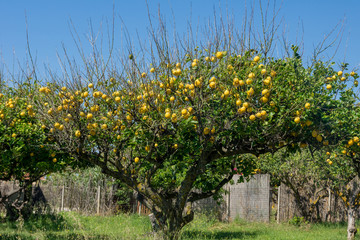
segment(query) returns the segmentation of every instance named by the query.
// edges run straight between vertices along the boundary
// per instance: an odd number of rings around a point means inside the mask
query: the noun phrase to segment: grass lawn
[[[55,216],[51,215],[35,219],[25,222],[18,222],[14,223],[4,222],[0,222],[0,239],[9,240],[15,239],[36,240],[66,239],[67,240],[71,239],[75,240],[80,239],[157,239],[150,234],[151,230],[151,226],[147,217],[134,215],[102,216],[85,216],[72,212],[66,212]],[[250,223],[240,220],[229,223],[223,223],[203,217],[197,217],[194,221],[183,230],[182,239],[242,239],[283,240],[291,239],[304,240],[308,239],[321,240],[327,240],[346,239],[346,224],[304,224],[299,227],[285,223],[281,224],[271,223],[267,224],[263,223]]]

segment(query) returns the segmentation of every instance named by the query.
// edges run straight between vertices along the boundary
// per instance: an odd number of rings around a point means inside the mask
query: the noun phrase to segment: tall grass
[[[157,237],[151,233],[151,224],[146,216],[131,215],[103,216],[87,216],[72,212],[66,212],[56,215],[47,215],[33,218],[28,221],[19,221],[15,223],[11,223],[4,221],[0,223],[0,239],[33,240],[52,240],[102,239],[114,240],[121,239],[157,239]],[[237,239],[241,240],[256,239],[286,240],[290,239],[299,240],[309,239],[318,240],[331,240],[344,239],[346,232],[346,224],[304,224],[299,227],[287,223],[277,224],[275,222],[267,223],[253,223],[238,219],[230,223],[219,222],[216,219],[198,215],[192,223],[185,227],[181,239],[187,240],[202,239]]]

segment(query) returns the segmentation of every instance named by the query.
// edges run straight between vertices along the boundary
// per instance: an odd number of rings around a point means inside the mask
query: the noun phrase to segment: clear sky
[[[18,0],[14,1],[6,0],[0,0],[0,51],[2,62],[11,68],[14,63],[14,58],[24,62],[26,52],[26,17],[28,24],[29,36],[32,53],[36,56],[36,60],[39,65],[46,64],[57,67],[58,63],[56,53],[61,52],[62,42],[72,54],[77,55],[70,31],[69,23],[71,19],[81,36],[86,36],[89,32],[90,19],[97,30],[99,23],[107,19],[111,21],[114,5],[118,31],[120,27],[120,17],[129,30],[132,38],[136,38],[136,31],[141,35],[145,32],[148,25],[147,9],[145,0],[101,0]],[[281,8],[279,16],[283,18],[287,31],[288,41],[293,41],[303,31],[304,47],[304,56],[310,55],[315,45],[340,22],[344,20],[344,28],[341,45],[334,60],[338,62],[347,61],[351,69],[360,67],[360,46],[359,42],[360,36],[360,0],[285,0],[276,2]],[[164,17],[170,20],[174,17],[178,33],[186,30],[186,20],[191,18],[194,23],[203,23],[214,16],[214,8],[217,12],[221,10],[225,12],[227,8],[229,13],[235,16],[235,24],[241,26],[246,1],[248,5],[254,1],[236,0],[157,0],[148,0],[151,15],[156,15],[159,7]],[[120,45],[120,39],[115,43]],[[333,53],[334,49],[328,53]]]

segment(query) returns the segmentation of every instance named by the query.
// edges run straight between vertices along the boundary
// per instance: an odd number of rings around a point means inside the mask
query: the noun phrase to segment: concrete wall
[[[241,175],[235,175],[233,179],[235,183],[232,185],[228,184],[224,187],[228,193],[224,195],[220,205],[213,200],[212,197],[198,201],[194,206],[195,210],[199,212],[211,214],[222,220],[227,220],[231,221],[237,218],[244,219],[250,221],[254,221],[269,222],[270,218],[270,176],[266,174],[255,174],[248,182],[240,183],[236,183]]]
[[[237,218],[245,219],[249,221],[254,221],[269,222],[270,218],[270,179],[269,175],[265,174],[257,174],[252,177],[249,182],[237,183],[239,175],[235,175],[233,179],[236,184],[228,186],[230,187],[229,215],[229,219],[233,220]]]

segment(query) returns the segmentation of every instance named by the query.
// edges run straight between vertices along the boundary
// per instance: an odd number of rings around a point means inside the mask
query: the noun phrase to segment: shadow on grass
[[[239,239],[252,237],[253,238],[258,235],[258,233],[254,231],[254,232],[245,231],[247,232],[236,231],[228,231],[224,230],[216,232],[207,232],[195,230],[185,230],[182,234],[181,238],[184,239],[197,239],[201,238],[208,239]]]
[[[86,240],[109,240],[113,239],[108,236],[93,234],[95,235],[89,235],[83,236],[85,235],[75,233],[59,234],[54,233],[50,233],[46,235],[44,239],[51,240]],[[25,240],[34,240],[39,239],[30,235],[12,233],[10,234],[0,234],[0,240],[20,240],[18,239]]]
[[[87,235],[85,236],[81,234],[74,233],[70,233],[62,235],[52,233],[48,233],[50,234],[47,234],[45,239],[50,240],[90,240],[110,240],[115,238],[111,238],[108,236],[97,234]]]

